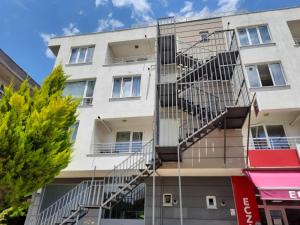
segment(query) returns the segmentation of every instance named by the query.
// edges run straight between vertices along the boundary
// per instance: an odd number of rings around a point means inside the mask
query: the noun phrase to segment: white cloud
[[[118,20],[113,18],[112,15],[112,13],[110,13],[106,19],[99,19],[98,22],[98,26],[97,31],[99,32],[107,30],[114,30],[114,29],[123,27],[125,25],[120,21]]]
[[[108,1],[109,0],[95,0],[95,6],[97,7],[101,5],[105,5]]]
[[[78,13],[79,15],[83,15],[84,13],[83,9],[82,11],[81,9]]]
[[[167,14],[170,16],[175,16],[177,21],[183,21],[187,19],[185,18],[198,19],[205,18],[215,16],[227,15],[235,13],[238,9],[238,7],[240,0],[218,0],[217,9],[211,10],[208,6],[204,6],[201,10],[194,10],[193,7],[193,3],[189,1],[185,1],[183,7],[178,11],[180,12],[171,12]],[[207,0],[206,0],[202,2],[207,2]]]
[[[63,34],[63,35],[67,35],[66,36],[78,34],[80,31],[73,23],[70,23],[68,27],[66,27],[62,28]]]
[[[128,7],[132,8],[132,13],[131,17],[138,21],[139,20],[141,19],[148,22],[152,21],[153,19],[151,15],[152,15],[152,11],[150,3],[149,4],[148,0],[112,0],[112,4],[116,7]]]
[[[180,9],[180,13],[185,13],[193,10],[193,3],[189,1],[185,1],[184,3],[184,7]]]
[[[40,36],[42,39],[46,47],[45,53],[46,57],[51,58],[49,59],[54,59],[55,57],[51,51],[48,47],[48,43],[50,39],[51,38],[56,36],[56,35],[52,33],[50,34],[45,33],[41,33]]]

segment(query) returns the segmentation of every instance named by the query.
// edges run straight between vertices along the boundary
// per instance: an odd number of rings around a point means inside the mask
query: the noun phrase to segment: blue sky
[[[0,0],[0,47],[9,55],[29,74],[38,82],[40,83],[51,70],[54,63],[54,59],[50,52],[46,49],[47,41],[50,37],[57,36],[125,28],[146,22],[153,22],[157,18],[170,15],[174,15],[180,18],[187,17],[204,17],[222,13],[243,11],[244,10],[253,11],[296,6],[300,6],[300,0],[191,0],[187,1],[177,0]]]

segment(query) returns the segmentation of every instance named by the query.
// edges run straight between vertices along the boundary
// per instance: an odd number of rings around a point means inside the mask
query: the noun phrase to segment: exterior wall
[[[18,89],[22,82],[26,79],[28,79],[29,85],[33,90],[34,86],[39,86],[28,74],[1,49],[0,50],[0,86],[2,85],[6,86],[12,84],[15,89]]]
[[[224,130],[217,129],[196,143],[187,150],[183,152],[182,157],[181,168],[184,169],[214,169],[221,168],[225,169],[238,168],[244,168],[246,160],[246,138],[243,137],[243,133],[242,129],[226,130],[226,147],[224,147]],[[172,168],[175,169],[174,173],[177,174],[177,162],[171,162],[167,163],[164,163],[160,169]]]
[[[93,105],[85,107],[78,107],[78,116],[79,126],[74,147],[73,159],[68,166],[60,175],[60,177],[82,177],[91,176],[96,166],[97,176],[102,176],[109,170],[129,156],[128,154],[108,155],[102,157],[91,155],[91,149],[94,144],[101,141],[108,142],[115,142],[115,138],[116,132],[120,130],[127,131],[143,131],[145,141],[152,140],[152,123],[154,112],[155,80],[155,74],[154,61],[149,60],[141,62],[117,64],[117,65],[109,63],[108,57],[113,56],[113,49],[116,57],[119,55],[124,56],[127,48],[136,42],[140,45],[149,45],[150,50],[147,50],[146,55],[152,49],[154,54],[154,40],[156,33],[156,27],[149,27],[135,29],[103,33],[98,33],[57,38],[51,39],[49,46],[54,52],[58,49],[56,61],[56,65],[62,64],[66,74],[70,76],[68,80],[72,80],[96,79],[93,98]],[[141,75],[141,97],[118,99],[112,99],[113,76],[126,76],[128,75]],[[82,46],[95,46],[92,64],[70,65],[69,60],[72,47],[79,47]],[[112,128],[111,132],[105,129],[99,128],[100,124],[99,117]],[[134,54],[134,47],[132,47],[127,54]],[[137,51],[142,52],[144,46]],[[115,46],[124,46],[117,48]]]
[[[300,94],[299,90],[300,86],[300,79],[299,75],[300,71],[299,63],[300,55],[299,48],[295,44],[286,21],[299,19],[300,12],[300,8],[293,8],[280,10],[245,14],[241,15],[227,16],[222,18],[223,26],[227,27],[229,22],[229,28],[235,29],[239,28],[264,24],[268,24],[271,37],[273,43],[254,46],[249,46],[241,47],[241,53],[243,64],[248,65],[267,62],[281,62],[287,83],[287,85],[282,87],[272,87],[252,88],[250,89],[252,93],[256,92],[258,101],[259,108],[261,111],[284,110],[299,110],[300,106]]]
[[[231,216],[230,210],[235,208],[234,203],[230,178],[228,177],[205,177],[183,177],[182,180],[183,216],[184,224],[189,225],[215,225],[219,224],[226,225],[236,225],[237,216]],[[169,207],[162,206],[162,199],[163,193],[171,193],[176,200],[179,201],[178,188],[178,178],[174,177],[173,178],[167,177],[157,177],[156,179],[155,212],[155,225],[173,225],[180,224],[179,204]],[[145,224],[148,225],[152,224],[152,178],[145,181],[147,185],[146,192],[145,220]],[[206,209],[206,196],[216,196],[217,204],[217,209]],[[225,206],[221,206],[221,201],[225,201]]]

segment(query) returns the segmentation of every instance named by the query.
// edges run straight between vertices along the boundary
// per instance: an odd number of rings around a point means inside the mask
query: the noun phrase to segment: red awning
[[[245,172],[254,184],[258,189],[261,195],[261,199],[270,200],[300,200],[300,171],[245,171]]]

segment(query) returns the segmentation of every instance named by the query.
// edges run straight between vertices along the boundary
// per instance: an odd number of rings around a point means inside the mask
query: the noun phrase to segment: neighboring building
[[[300,220],[300,161],[299,157],[300,131],[300,74],[299,60],[300,8],[277,10],[179,22],[172,18],[159,19],[156,26],[100,33],[52,38],[48,46],[56,56],[56,63],[62,63],[66,72],[70,77],[64,93],[83,99],[78,111],[79,115],[73,136],[75,151],[71,162],[52,183],[35,195],[26,220],[26,225],[68,224],[150,224],[227,225],[231,224],[298,225]]]
[[[4,86],[12,85],[17,90],[25,79],[28,79],[30,87],[32,88],[39,85],[17,64],[1,49],[0,50],[0,96],[3,92],[4,88]]]

